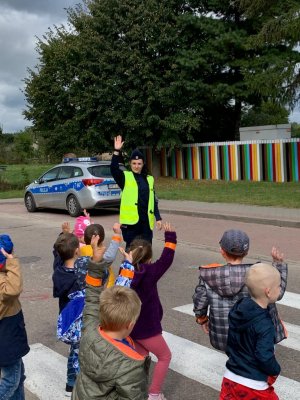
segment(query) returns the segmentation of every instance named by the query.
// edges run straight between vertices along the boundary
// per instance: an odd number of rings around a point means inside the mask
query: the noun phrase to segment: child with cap
[[[23,289],[23,283],[21,270],[18,258],[15,258],[12,253],[13,249],[13,244],[9,235],[0,235],[0,332],[0,399],[14,399],[25,400],[24,389],[24,381],[25,379],[24,366],[22,359],[30,350],[28,343],[23,314],[20,302],[19,297]]]
[[[229,358],[226,364],[226,370],[223,379],[220,400],[233,399],[254,400],[277,400],[279,399],[272,385],[276,379],[280,372],[280,366],[277,361],[274,354],[274,345],[276,338],[274,325],[271,317],[268,311],[268,307],[276,302],[281,292],[281,276],[277,269],[268,264],[258,263],[249,268],[246,274],[245,280],[245,284],[248,289],[250,296],[241,299],[234,305],[229,314],[229,322],[228,339],[226,353]]]
[[[244,297],[249,297],[248,289],[245,284],[245,277],[246,273],[252,264],[247,264],[243,263],[244,257],[248,254],[249,246],[249,238],[247,234],[240,230],[230,229],[232,230],[225,231],[219,243],[221,254],[226,261],[226,265],[216,264],[203,265],[199,267],[200,272],[199,283],[196,287],[193,298],[196,321],[202,328],[205,333],[209,334],[211,345],[218,350],[225,351],[226,347],[228,330],[228,315],[230,310],[237,301]],[[282,298],[286,289],[287,279],[287,264],[283,262],[283,254],[280,253],[277,248],[273,247],[271,253],[273,260],[273,266],[280,272],[281,278],[281,290],[279,299]],[[276,344],[286,337],[285,329],[279,318],[277,309],[275,304],[271,304],[268,309],[272,318],[276,332]]]

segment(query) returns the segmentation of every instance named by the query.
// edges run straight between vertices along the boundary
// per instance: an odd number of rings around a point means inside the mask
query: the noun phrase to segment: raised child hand
[[[5,257],[8,259],[13,259],[13,257],[14,259],[13,254],[8,253],[3,249],[5,248],[1,248],[0,250],[1,252],[4,256]]]
[[[71,233],[70,223],[68,222],[63,222],[62,226],[61,226],[63,234],[64,233]]]
[[[105,247],[102,242],[99,246],[98,243],[100,236],[98,235],[93,235],[91,240],[91,244],[93,251],[93,255],[92,257],[93,261],[98,262],[102,260],[104,252],[105,252]]]
[[[83,211],[84,216],[88,219],[90,220],[90,215],[86,210],[85,208]]]
[[[273,259],[273,262],[282,262],[283,260],[284,254],[279,251],[275,246],[273,246],[271,251],[271,255]]]
[[[117,150],[121,150],[122,146],[123,148],[124,141],[122,141],[122,137],[123,136],[119,135],[115,137],[114,138],[114,149]]]
[[[175,230],[173,226],[172,227],[171,223],[167,222],[164,222],[163,225],[163,229],[167,232],[174,232]]]
[[[118,223],[114,223],[113,228],[113,232],[117,234],[121,234],[121,225]]]
[[[126,260],[130,263],[132,263],[133,258],[132,255],[132,251],[131,251],[128,253],[126,252],[124,248],[120,247],[119,248],[120,253],[124,256],[125,260]]]

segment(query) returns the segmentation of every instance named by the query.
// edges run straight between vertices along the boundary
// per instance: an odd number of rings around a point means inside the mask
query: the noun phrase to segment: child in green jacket
[[[83,316],[83,328],[79,356],[81,370],[77,378],[72,395],[72,400],[88,400],[94,398],[111,400],[120,398],[131,400],[144,400],[148,399],[147,381],[150,362],[149,356],[145,358],[135,351],[133,340],[128,336],[131,332],[140,313],[141,303],[136,293],[130,288],[116,286],[104,289],[108,274],[109,262],[101,261],[105,249],[103,245],[97,246],[99,236],[92,237],[93,256],[88,265],[88,272],[86,278],[86,295]]]

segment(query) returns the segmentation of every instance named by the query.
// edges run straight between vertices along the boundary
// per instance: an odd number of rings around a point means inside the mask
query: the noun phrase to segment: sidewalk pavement
[[[218,203],[210,203],[191,201],[159,200],[159,209],[162,214],[175,214],[191,216],[203,218],[220,219],[237,221],[270,225],[296,228],[300,228],[300,209],[294,209],[264,206],[258,206],[238,204]]]
[[[258,206],[229,203],[209,203],[192,201],[170,200],[165,200],[161,199],[159,202],[159,209],[162,214],[175,214],[205,218],[229,220],[270,225],[295,228],[300,228],[300,208],[298,209],[283,208],[267,206]],[[0,204],[11,203],[23,203],[23,198],[18,198],[16,199],[6,199],[0,200]]]

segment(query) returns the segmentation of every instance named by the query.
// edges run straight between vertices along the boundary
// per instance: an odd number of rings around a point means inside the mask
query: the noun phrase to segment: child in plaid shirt
[[[220,251],[227,263],[225,265],[217,264],[211,264],[199,267],[200,272],[199,283],[196,287],[193,298],[196,321],[202,328],[205,333],[209,334],[211,345],[218,350],[225,351],[226,347],[228,330],[228,315],[230,310],[237,301],[244,297],[249,297],[248,289],[245,285],[245,274],[252,264],[243,264],[243,258],[248,254],[249,246],[249,238],[247,234],[240,230],[229,230],[225,231],[219,243],[221,248]],[[283,262],[283,255],[274,246],[271,253],[273,260],[273,266],[279,271],[281,278],[281,289],[278,301],[283,297],[286,288],[287,280],[287,264]],[[286,337],[285,329],[279,318],[277,309],[275,304],[270,304],[268,309],[275,327],[276,337],[276,344]]]

